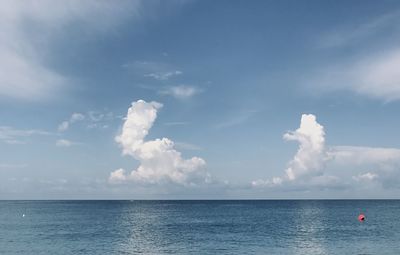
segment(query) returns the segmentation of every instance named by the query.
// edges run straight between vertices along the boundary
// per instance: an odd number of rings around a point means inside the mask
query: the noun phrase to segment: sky
[[[261,199],[400,198],[400,70],[400,1],[247,1],[242,0],[166,1],[145,0],[117,1],[28,1],[2,1],[0,9],[0,199]]]

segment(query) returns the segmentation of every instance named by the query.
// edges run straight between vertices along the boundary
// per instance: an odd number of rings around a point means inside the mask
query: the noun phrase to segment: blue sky
[[[0,199],[114,198],[399,198],[400,162],[399,118],[400,100],[400,26],[400,3],[396,1],[268,1],[69,1],[56,4],[46,0],[21,2],[5,1],[0,6]]]

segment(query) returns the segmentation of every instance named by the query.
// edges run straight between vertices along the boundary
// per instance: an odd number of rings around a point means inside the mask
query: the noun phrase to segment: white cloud
[[[383,99],[389,101],[400,99],[400,74],[399,70],[400,62],[400,48],[377,56],[374,56],[357,63],[353,69],[353,75],[352,88],[357,92],[371,97]]]
[[[175,76],[181,75],[182,73],[182,71],[176,70],[177,71],[173,71],[159,72],[146,74],[143,76],[148,77],[150,77],[160,81],[169,80],[171,78]]]
[[[196,87],[192,86],[181,85],[175,86],[168,87],[158,92],[163,95],[169,95],[179,99],[186,99],[191,97],[201,92],[201,90]]]
[[[79,29],[89,29],[96,32],[106,31],[128,16],[140,17],[141,1],[123,1],[116,4],[109,1],[97,1],[93,0],[83,1],[76,0],[56,2],[47,0],[37,1],[28,0],[24,2],[8,0],[1,2],[0,13],[0,28],[2,32],[0,36],[0,96],[29,100],[36,100],[52,96],[57,91],[65,86],[67,78],[49,66],[47,58],[53,38],[64,30],[63,28],[73,23],[78,25]]]
[[[314,188],[321,189],[351,188],[356,189],[373,181],[380,184],[381,187],[391,188],[400,186],[396,184],[400,179],[400,149],[394,148],[365,147],[355,146],[326,146],[324,127],[317,122],[315,116],[311,114],[303,114],[301,120],[300,126],[295,132],[289,132],[284,135],[284,140],[293,140],[299,142],[299,148],[295,156],[290,162],[283,176],[265,180],[259,179],[251,183],[253,187],[260,187],[296,189],[310,190]],[[364,171],[367,169],[374,169],[371,171]]]
[[[277,185],[281,185],[283,180],[279,177],[273,177],[272,180],[265,180],[259,179],[251,182],[252,186],[257,187],[272,187]]]
[[[62,122],[58,127],[58,131],[63,132],[69,129],[69,128],[73,123],[80,122],[84,121],[87,128],[91,129],[98,128],[106,128],[108,127],[110,122],[114,120],[116,117],[112,112],[106,111],[89,111],[85,114],[81,113],[73,113],[69,119]]]
[[[69,127],[69,121],[63,121],[58,127],[58,131],[62,132],[67,130]]]
[[[195,186],[199,184],[208,182],[209,178],[209,174],[205,171],[205,162],[202,158],[194,157],[187,159],[183,159],[180,152],[174,149],[174,142],[166,138],[144,141],[157,116],[157,112],[163,105],[156,102],[146,102],[142,100],[138,100],[137,102],[133,102],[128,112],[120,134],[116,138],[117,143],[121,145],[124,155],[130,155],[141,163],[139,167],[127,175],[123,169],[116,170],[110,174],[109,182],[118,182],[131,181],[144,184],[151,184],[172,183],[187,186]]]
[[[72,123],[86,119],[85,118],[85,116],[83,114],[79,113],[74,113],[71,115],[70,122],[71,123]]]
[[[350,90],[362,95],[386,101],[400,100],[400,72],[398,72],[398,68],[400,65],[400,49],[395,49],[374,55],[368,56],[353,63],[341,65],[321,70],[316,79],[312,82],[313,86],[317,86],[322,89],[329,90]]]
[[[87,114],[89,123],[87,124],[87,128],[93,129],[94,128],[107,128],[109,127],[109,123],[116,118],[112,112],[106,111],[89,111]]]
[[[400,60],[400,48],[397,43],[392,43],[399,40],[398,25],[400,21],[400,11],[396,10],[371,20],[352,28],[347,25],[345,30],[340,29],[323,37],[320,43],[322,47],[341,47],[353,44],[357,46],[351,58],[344,58],[344,60],[330,65],[323,68],[317,68],[316,73],[312,79],[308,77],[306,83],[311,85],[313,89],[318,88],[324,91],[341,90],[349,90],[361,95],[376,99],[383,100],[387,102],[400,99],[400,74],[399,70]],[[375,44],[374,48],[365,48]],[[357,51],[362,48],[362,53]]]
[[[353,44],[359,43],[363,43],[364,41],[372,36],[377,35],[380,33],[390,31],[395,32],[398,27],[397,25],[400,21],[400,11],[394,11],[377,17],[359,24],[353,25],[353,26],[346,24],[345,28],[336,28],[323,35],[318,42],[320,47],[325,48],[337,47],[341,47]]]
[[[82,143],[75,142],[65,139],[58,139],[56,142],[56,146],[59,147],[70,147],[72,146],[81,144]]]
[[[51,133],[46,131],[33,129],[27,130],[21,130],[6,126],[0,126],[0,141],[4,141],[5,143],[12,144],[23,144],[26,142],[26,138],[31,136],[40,135],[51,135]]]
[[[159,81],[165,81],[177,76],[184,74],[181,70],[177,70],[177,68],[170,64],[162,62],[142,61],[132,61],[134,62],[129,62],[121,66],[125,69],[137,75],[143,76],[145,77],[152,78]]]
[[[109,181],[117,183],[118,182],[122,182],[127,180],[127,176],[124,169],[120,168],[110,173]]]
[[[307,175],[311,172],[318,172],[323,164],[325,159],[325,135],[324,128],[316,121],[316,117],[311,114],[302,114],[300,126],[296,131],[287,133],[283,136],[285,140],[299,142],[299,148],[293,160],[289,164],[289,166],[286,170],[286,174],[289,180],[294,180],[302,176]]]
[[[353,179],[357,181],[371,181],[377,178],[378,176],[377,174],[369,172],[366,173],[357,175],[358,176],[353,176]]]
[[[69,119],[65,121],[62,122],[58,127],[58,131],[63,132],[67,130],[70,126],[72,124],[81,121],[85,119],[85,115],[81,113],[73,113]]]
[[[329,148],[328,153],[329,158],[340,164],[348,164],[350,163],[359,165],[362,164],[392,162],[400,161],[400,149],[394,148],[365,147],[357,146],[333,146]]]

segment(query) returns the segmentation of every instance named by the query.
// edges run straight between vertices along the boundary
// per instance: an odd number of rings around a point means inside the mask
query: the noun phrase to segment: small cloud
[[[108,128],[109,124],[109,122],[116,118],[112,112],[106,111],[89,111],[85,114],[81,113],[73,113],[69,119],[64,121],[58,126],[58,130],[59,132],[63,132],[69,129],[73,123],[82,122],[86,123],[87,128],[91,129],[98,128]]]
[[[251,181],[253,182],[251,183],[253,187],[270,187],[283,184],[282,183],[282,178],[278,177],[271,178],[273,179],[271,180],[265,180],[259,179],[255,181]]]
[[[378,176],[379,175],[369,172],[368,172],[364,174],[360,174],[356,176],[353,176],[353,179],[357,181],[371,181],[377,178]]]
[[[127,177],[124,169],[120,168],[110,173],[109,181],[112,183],[116,183],[123,182],[127,180]]]
[[[136,75],[145,77],[152,78],[159,81],[165,81],[176,76],[182,75],[184,73],[180,70],[179,70],[174,66],[170,64],[162,62],[142,61],[132,61],[121,66],[125,69],[129,71]]]
[[[89,118],[87,128],[91,129],[96,128],[100,128],[105,129],[109,127],[109,122],[117,118],[112,112],[104,111],[89,111],[88,114]]]
[[[186,99],[190,98],[195,95],[200,93],[202,91],[196,87],[192,86],[181,85],[177,86],[174,86],[168,87],[158,92],[163,95],[167,95],[172,96],[178,99]]]
[[[64,139],[60,139],[56,141],[56,146],[59,147],[70,147],[72,146],[81,144],[82,143],[75,142],[69,141],[71,140]]]
[[[160,81],[170,80],[169,79],[175,76],[181,75],[182,73],[182,71],[176,70],[177,71],[160,72],[146,74],[143,76],[148,77],[150,77]]]
[[[58,127],[58,131],[62,132],[66,131],[69,127],[69,122],[67,121],[63,121]]]
[[[58,126],[58,130],[59,132],[63,132],[67,130],[70,126],[72,124],[81,121],[85,119],[85,115],[81,113],[73,113],[69,119],[65,121],[64,121]]]
[[[79,113],[74,113],[71,115],[70,122],[72,123],[86,119],[85,118],[85,116],[83,114]]]

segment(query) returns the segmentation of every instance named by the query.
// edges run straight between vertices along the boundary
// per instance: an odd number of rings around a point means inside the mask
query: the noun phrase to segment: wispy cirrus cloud
[[[143,75],[146,77],[150,77],[160,81],[170,80],[169,79],[175,76],[181,75],[182,73],[182,71],[177,70],[175,71],[170,71],[160,72],[150,73]]]
[[[235,115],[222,121],[218,123],[214,126],[218,129],[222,129],[239,125],[244,123],[252,117],[259,111],[257,110],[246,110],[244,111],[239,111],[235,112]]]
[[[135,0],[131,1],[119,1],[117,5],[113,2],[100,0],[79,1],[75,0],[58,2],[46,0],[38,1],[30,0],[21,2],[4,0],[0,8],[0,29],[2,33],[0,37],[0,96],[8,97],[25,100],[39,100],[52,97],[57,92],[66,88],[69,79],[50,64],[51,50],[53,42],[61,32],[65,32],[64,27],[71,28],[70,24],[79,24],[79,29],[99,33],[104,33],[127,19],[138,19],[143,17],[146,1]]]
[[[400,39],[400,30],[398,24],[400,21],[400,11],[396,10],[368,20],[360,24],[354,26],[347,24],[345,28],[336,28],[322,35],[318,43],[320,48],[327,51],[339,51],[348,47],[354,47],[353,54],[348,54],[340,60],[321,67],[317,67],[311,75],[307,75],[305,82],[314,91],[316,89],[322,92],[328,92],[340,90],[345,91],[352,91],[359,95],[366,96],[373,99],[382,100],[386,102],[400,100],[400,74],[398,71],[400,63],[400,48],[396,42]]]
[[[382,33],[388,32],[394,35],[398,34],[399,30],[398,25],[397,25],[400,21],[400,10],[396,10],[376,17],[359,24],[353,25],[347,25],[341,28],[336,28],[329,31],[325,33],[321,36],[317,42],[319,47],[324,48],[342,47],[357,44],[364,43],[364,41],[376,36]],[[384,37],[379,38],[384,40]]]
[[[174,97],[178,99],[188,99],[202,92],[202,90],[194,86],[184,85],[179,85],[177,86],[170,86],[162,89],[157,92],[162,95],[166,95]]]
[[[154,79],[158,81],[166,81],[170,79],[183,74],[183,72],[173,65],[165,62],[147,61],[140,61],[136,60],[136,61],[129,62],[122,65],[124,69],[136,75],[150,78]]]
[[[106,128],[109,126],[110,122],[117,118],[113,113],[107,110],[103,110],[105,111],[89,111],[85,113],[78,113],[80,112],[72,113],[71,115],[68,119],[60,123],[58,127],[58,131],[60,132],[64,132],[68,130],[72,125],[76,123],[81,122],[85,124],[87,128],[91,129],[96,128]]]
[[[82,143],[73,141],[66,139],[58,139],[56,142],[56,146],[59,147],[69,147],[79,145],[83,144]]]
[[[363,57],[357,61],[348,63],[343,63],[333,66],[320,69],[317,74],[309,79],[306,83],[310,85],[315,89],[316,88],[322,91],[349,90],[361,95],[367,96],[371,98],[378,99],[388,102],[398,100],[400,100],[400,72],[398,72],[398,68],[400,65],[400,48],[397,48]]]
[[[18,129],[7,126],[0,126],[0,141],[2,141],[8,144],[23,144],[27,142],[27,138],[31,137],[32,136],[44,136],[53,135],[53,133],[47,131],[35,129]]]
[[[196,86],[188,85],[184,85],[162,86],[152,86],[140,84],[142,85],[137,86],[143,89],[150,90],[151,90],[155,92],[160,95],[166,96],[170,96],[180,100],[184,100],[192,98],[192,97],[203,92],[203,89],[200,88]]]

